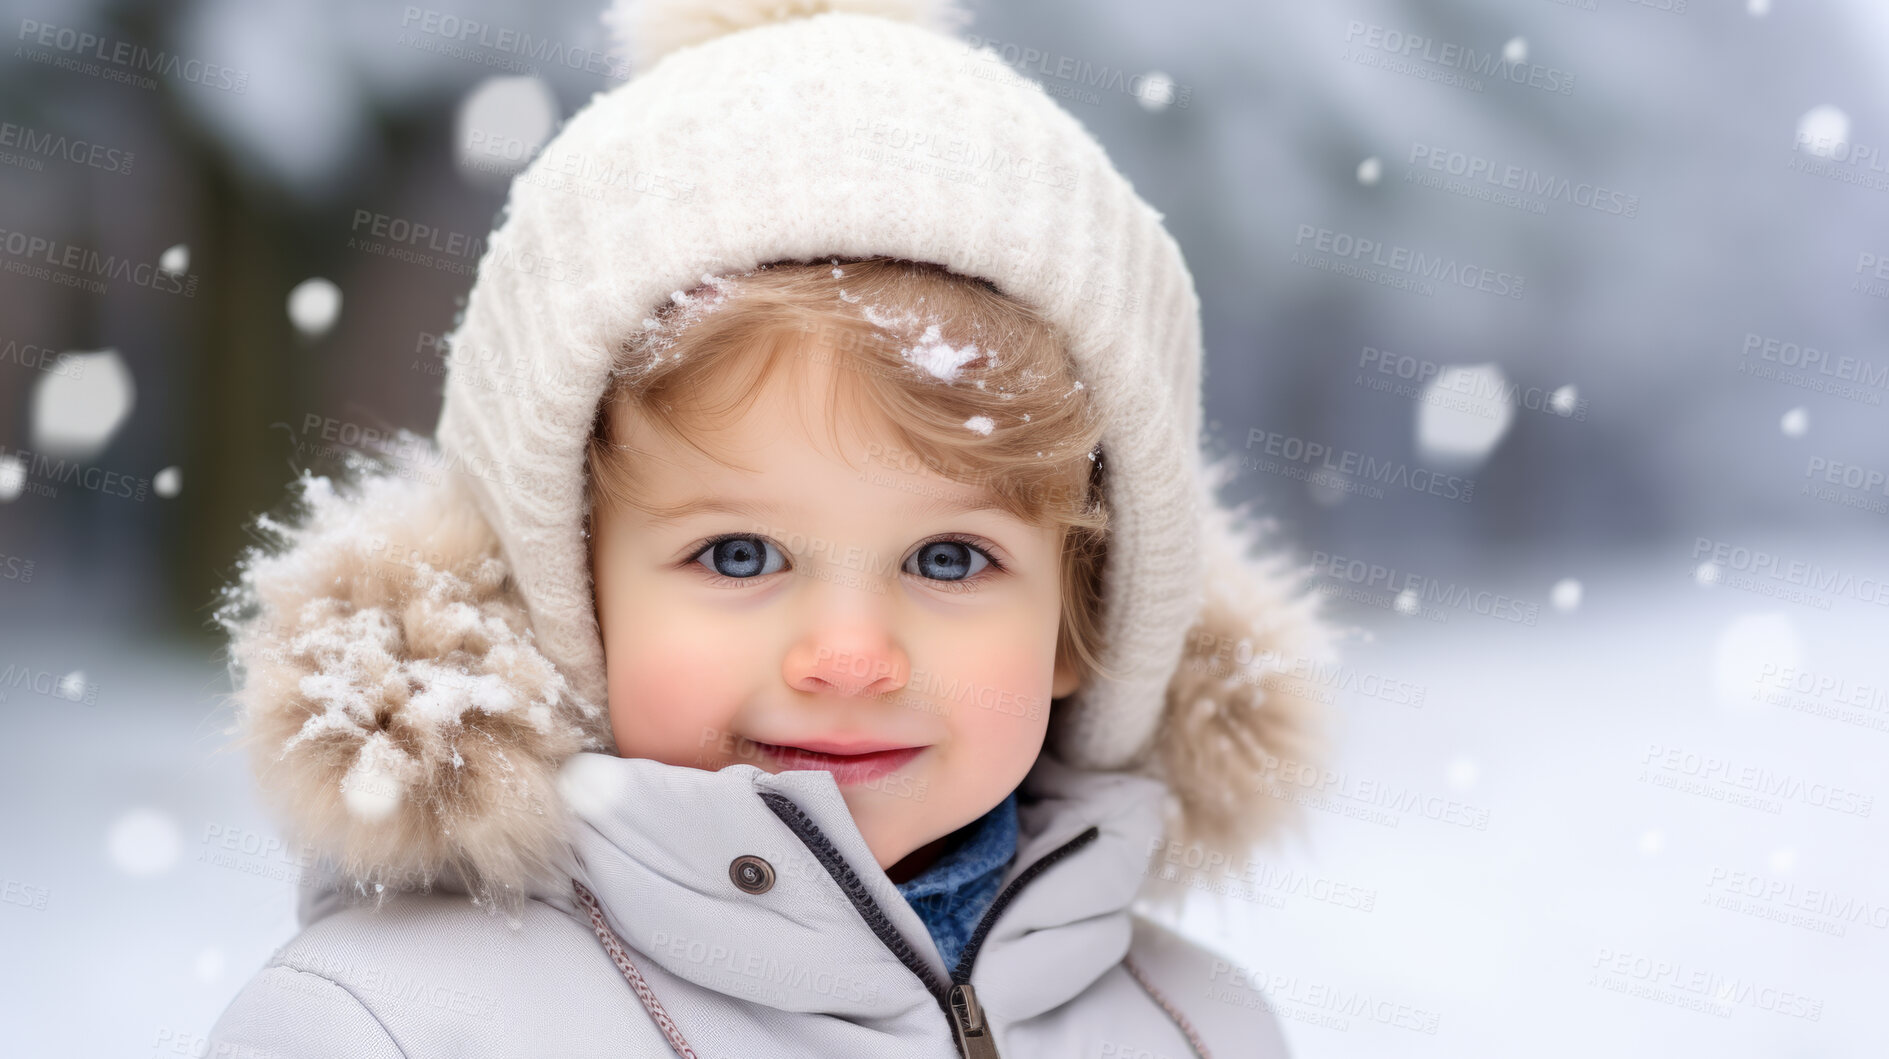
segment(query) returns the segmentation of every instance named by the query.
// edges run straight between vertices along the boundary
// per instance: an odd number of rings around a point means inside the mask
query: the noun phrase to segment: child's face
[[[695,499],[750,506],[754,513],[704,510],[665,524],[624,505],[599,511],[593,529],[593,562],[613,728],[619,754],[711,770],[746,762],[770,772],[809,768],[830,770],[880,867],[887,868],[992,809],[1024,779],[1044,743],[1051,699],[1075,691],[1076,677],[1055,662],[1060,609],[1060,534],[1054,527],[1033,527],[997,509],[925,511],[928,502],[974,500],[982,491],[924,471],[913,472],[864,455],[896,446],[891,438],[851,420],[841,424],[844,454],[829,448],[828,357],[778,371],[745,417],[703,440],[755,474],[722,466],[659,433],[629,407],[616,411],[615,439],[635,450],[646,502],[661,508]],[[831,751],[917,749],[853,762],[783,752],[782,746]]]

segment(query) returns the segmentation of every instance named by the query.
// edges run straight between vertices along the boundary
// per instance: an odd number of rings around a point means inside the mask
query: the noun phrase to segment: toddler
[[[1176,245],[1079,124],[997,59],[948,35],[959,15],[915,0],[624,4],[610,14],[640,73],[573,116],[515,184],[450,347],[444,407],[434,440],[408,437],[337,479],[302,475],[294,518],[268,520],[224,606],[243,734],[265,795],[337,879],[306,881],[292,938],[240,992],[211,1032],[212,1054],[231,1056],[1201,1056],[1284,1055],[1251,964],[1192,944],[1130,906],[1238,880],[1240,855],[1279,818],[1281,765],[1302,760],[1314,724],[1282,673],[1324,651],[1325,632],[1280,556],[1259,557],[1253,527],[1214,499],[1226,467],[1201,460],[1199,305]]]

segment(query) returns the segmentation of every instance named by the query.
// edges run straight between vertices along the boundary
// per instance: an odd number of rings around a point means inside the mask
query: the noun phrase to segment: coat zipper
[[[985,1020],[970,979],[975,960],[989,931],[1012,898],[1030,881],[1056,862],[1097,838],[1100,831],[1092,826],[1073,839],[1031,864],[1000,892],[975,929],[952,975],[953,983],[949,993],[947,1011],[951,1018],[960,1055],[966,1059],[1001,1059],[996,1049],[993,1030]]]
[[[951,1019],[954,1039],[960,1055],[966,1059],[1001,1059],[995,1044],[993,1030],[984,1019],[984,1015],[973,988],[967,983],[956,983],[950,989],[947,1009]]]
[[[918,977],[940,1005],[952,1027],[954,1042],[962,1059],[1002,1059],[995,1046],[994,1029],[988,1022],[969,980],[974,962],[993,924],[1018,892],[1047,868],[1097,838],[1100,830],[1092,826],[1029,866],[1001,891],[980,921],[952,973],[949,987],[939,982],[866,889],[862,881],[810,817],[784,795],[766,791],[759,796],[808,847],[842,889],[883,944]]]

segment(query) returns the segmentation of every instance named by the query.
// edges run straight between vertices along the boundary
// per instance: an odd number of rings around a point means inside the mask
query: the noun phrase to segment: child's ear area
[[[1074,667],[1060,657],[1056,662],[1051,692],[1051,699],[1061,699],[1075,692],[1080,686],[1080,678]]]

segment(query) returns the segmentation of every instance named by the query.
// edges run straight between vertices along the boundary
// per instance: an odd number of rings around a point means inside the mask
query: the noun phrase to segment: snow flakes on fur
[[[516,908],[535,882],[555,880],[565,867],[563,808],[556,796],[556,770],[575,751],[600,748],[606,721],[601,707],[577,699],[557,669],[535,648],[527,614],[492,533],[454,473],[438,472],[432,482],[370,470],[344,491],[329,479],[304,473],[296,485],[301,515],[294,526],[259,518],[264,545],[246,552],[217,616],[227,632],[241,737],[264,793],[284,815],[291,838],[329,856],[344,879],[372,892],[429,885],[443,869],[452,869],[492,907]]]

